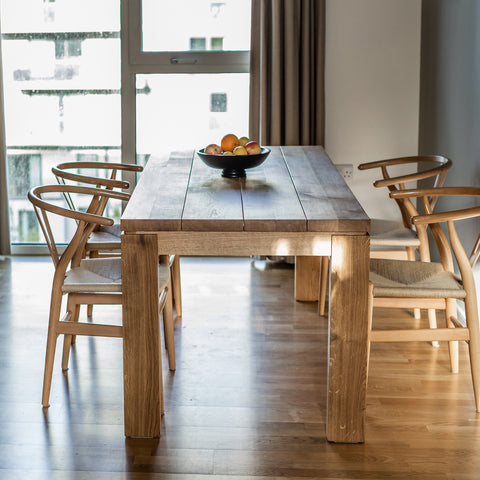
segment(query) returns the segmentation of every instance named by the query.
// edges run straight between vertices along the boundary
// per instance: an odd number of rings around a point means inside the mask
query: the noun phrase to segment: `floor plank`
[[[7,480],[26,478],[35,480],[80,479],[254,480],[293,479],[419,479],[477,480],[480,469],[480,415],[475,413],[466,346],[460,345],[460,374],[450,375],[446,345],[434,348],[427,344],[376,344],[372,346],[367,402],[366,444],[359,445],[335,445],[325,439],[327,318],[318,316],[316,303],[293,301],[293,267],[248,259],[182,258],[183,318],[175,321],[177,372],[164,371],[166,413],[162,425],[162,437],[157,440],[124,439],[123,432],[122,346],[120,339],[78,338],[67,374],[60,370],[60,348],[55,363],[50,409],[43,411],[40,404],[49,292],[53,269],[49,258],[17,257],[0,261],[0,479]],[[373,321],[388,325],[416,322],[409,312],[377,310]],[[94,317],[104,321],[120,322],[121,311],[118,306],[94,307]]]

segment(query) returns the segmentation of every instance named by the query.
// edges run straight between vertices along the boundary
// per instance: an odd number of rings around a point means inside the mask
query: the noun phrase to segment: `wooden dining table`
[[[245,178],[223,178],[222,171],[205,165],[194,150],[176,151],[150,159],[121,217],[124,351],[124,419],[125,435],[129,437],[160,437],[163,408],[161,337],[158,315],[157,264],[160,258],[171,254],[193,256],[296,256],[296,298],[315,300],[304,288],[317,293],[319,258],[330,256],[330,296],[328,314],[328,365],[326,423],[326,437],[331,442],[354,443],[363,442],[368,350],[368,308],[369,236],[370,220],[326,153],[321,146],[275,146],[263,165],[247,170]]]

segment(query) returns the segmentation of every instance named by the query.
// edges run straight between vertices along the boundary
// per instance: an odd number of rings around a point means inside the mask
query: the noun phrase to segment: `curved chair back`
[[[129,182],[117,179],[117,175],[121,172],[139,172],[143,171],[143,167],[139,165],[122,163],[98,162],[68,162],[62,163],[51,169],[56,177],[59,184],[67,184],[67,181],[77,182],[83,184],[89,184],[99,188],[105,188],[109,190],[118,189],[128,189],[130,186]],[[75,209],[75,206],[70,195],[66,194],[65,197],[68,204],[71,209]],[[103,171],[104,175],[99,175],[99,171]]]
[[[70,262],[79,263],[86,242],[92,230],[98,225],[113,226],[113,220],[102,216],[106,201],[111,198],[123,200],[128,200],[129,195],[122,192],[74,185],[46,185],[35,187],[29,191],[28,198],[33,205],[34,209],[47,244],[48,248],[56,269],[64,274]],[[76,220],[77,224],[76,231],[64,252],[60,256],[48,213]],[[58,205],[58,200],[46,200],[53,194],[69,195],[76,194],[87,196],[91,202],[85,213]]]
[[[375,181],[374,186],[378,188],[382,187],[386,187],[392,192],[405,190],[407,184],[421,180],[430,179],[431,183],[430,187],[436,189],[443,186],[448,172],[452,165],[452,161],[446,157],[439,155],[423,155],[419,156],[402,157],[366,163],[358,166],[359,170],[366,170],[376,168],[380,168],[382,174],[382,178]],[[413,229],[411,218],[418,214],[416,207],[409,197],[393,197],[397,204],[400,210],[403,223],[406,228]],[[426,228],[421,226],[416,229],[418,238],[420,242],[419,250],[421,260],[428,261],[430,257]],[[396,176],[392,176],[392,169],[401,165],[408,165],[416,164],[417,168],[422,170],[414,173]],[[437,201],[436,196],[429,197],[429,204],[432,211]]]
[[[359,170],[364,170],[376,168],[380,168],[382,174],[382,178],[375,181],[374,186],[378,188],[383,187],[387,187],[391,192],[405,189],[407,183],[415,182],[426,179],[431,179],[432,183],[431,188],[438,188],[443,186],[448,172],[452,165],[452,161],[446,157],[441,155],[419,155],[421,156],[400,157],[361,164],[358,166]],[[406,207],[406,203],[410,202],[409,198],[395,199],[400,209],[405,227],[412,228],[410,211]],[[391,176],[391,168],[401,165],[407,165],[414,164],[423,171],[397,176]],[[432,209],[434,208],[436,201],[436,197],[432,196],[429,201]]]
[[[65,180],[67,180],[95,185],[98,188],[102,187],[113,188],[129,188],[129,183],[123,180],[117,179],[117,174],[124,171],[137,172],[143,171],[143,167],[135,164],[102,162],[65,162],[53,167],[52,171],[55,175],[60,183],[66,183]],[[104,171],[105,176],[99,176],[97,171]],[[87,172],[79,173],[79,170],[87,170]],[[94,171],[89,175],[88,171]]]

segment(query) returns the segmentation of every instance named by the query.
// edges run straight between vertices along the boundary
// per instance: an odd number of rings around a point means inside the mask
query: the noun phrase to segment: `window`
[[[239,136],[248,135],[248,114],[249,76],[244,74],[216,74],[140,74],[136,76],[138,92],[147,81],[152,91],[147,95],[136,94],[136,119],[137,127],[136,142],[137,154],[146,155],[156,155],[166,153],[172,149],[185,148],[199,149],[210,143],[219,143],[224,134],[231,132],[237,132]]]
[[[129,63],[128,74],[132,75],[130,91],[123,100],[127,104],[136,106],[136,123],[124,118],[123,148],[125,153],[135,151],[137,157],[147,158],[164,153],[172,149],[187,148],[198,149],[209,143],[219,143],[225,133],[236,133],[240,136],[248,135],[249,91],[250,1],[226,0],[222,1],[200,0],[177,0],[173,2],[159,2],[155,0],[131,0],[128,11],[129,25],[129,49],[122,58]],[[167,19],[170,24],[175,25],[175,29],[159,27]],[[138,94],[147,84],[149,88],[147,95]],[[129,99],[129,94],[136,98]]]
[[[211,50],[223,50],[223,38],[221,37],[212,37],[210,41]]]
[[[191,38],[190,41],[190,50],[194,50],[203,51],[206,49],[206,39],[204,38]]]
[[[26,196],[31,186],[41,184],[41,156],[37,154],[20,154],[18,155],[8,155],[9,198],[14,199],[20,198],[24,199]]]
[[[176,52],[189,50],[188,40],[192,38],[210,38],[221,39],[225,49],[231,51],[248,51],[250,47],[250,0],[230,0],[220,1],[198,0],[177,0],[173,1],[143,0],[141,4],[142,37],[141,42],[143,52]],[[176,28],[162,28],[166,21]]]
[[[77,39],[71,40],[56,39],[55,42],[55,58],[57,59],[69,57],[76,57],[81,56],[82,50],[81,45],[81,41]]]
[[[8,183],[11,238],[13,244],[44,242],[43,235],[35,233],[33,210],[26,197],[28,190],[37,184],[57,183],[50,169],[58,163],[77,160],[77,155],[91,155],[101,161],[121,161],[120,36],[120,0],[70,0],[66,1],[38,0],[0,0],[0,11],[4,89]],[[55,224],[57,240],[67,242],[72,231],[64,222]]]
[[[211,96],[211,106],[210,111],[213,112],[227,112],[227,94],[225,93],[212,93]]]
[[[18,241],[21,243],[38,243],[40,239],[39,225],[34,211],[30,209],[31,210],[21,210],[18,212],[19,218],[18,227],[18,232],[19,236]]]

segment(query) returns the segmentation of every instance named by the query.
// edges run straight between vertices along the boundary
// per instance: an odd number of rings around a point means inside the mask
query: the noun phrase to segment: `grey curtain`
[[[252,0],[252,25],[250,71],[250,137],[265,145],[324,145],[324,82],[325,0]]]
[[[0,40],[0,255],[10,255],[9,217],[7,189],[6,155],[4,112],[3,93],[2,63],[1,48],[1,37]]]

